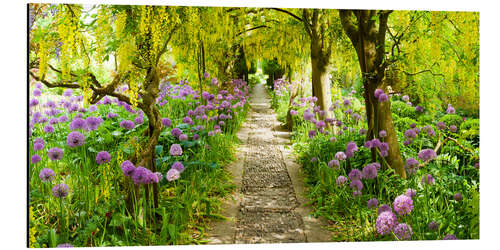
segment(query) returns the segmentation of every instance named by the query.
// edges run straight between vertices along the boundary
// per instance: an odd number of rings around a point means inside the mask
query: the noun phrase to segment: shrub
[[[410,124],[415,123],[416,125],[416,121],[414,119],[406,117],[402,117],[398,119],[395,119],[394,121],[394,125],[396,129],[400,131],[404,131],[410,128]]]
[[[458,127],[460,127],[460,126],[463,121],[462,117],[458,115],[454,114],[446,114],[440,118],[440,121],[445,123],[447,126],[454,125]]]
[[[393,101],[391,104],[391,108],[392,112],[396,114],[401,117],[409,117],[415,119],[416,119],[417,115],[417,114],[414,109],[414,108],[401,101]]]
[[[433,120],[433,116],[429,115],[422,115],[418,117],[418,121],[422,124],[428,124],[433,123],[434,119]]]

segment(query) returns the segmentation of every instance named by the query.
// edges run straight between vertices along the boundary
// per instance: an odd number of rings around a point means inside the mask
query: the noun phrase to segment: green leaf
[[[161,155],[163,152],[163,145],[156,145],[155,150],[157,155]]]
[[[56,233],[54,229],[50,229],[48,233],[49,243],[49,247],[51,248],[55,248],[57,245],[57,238]]]

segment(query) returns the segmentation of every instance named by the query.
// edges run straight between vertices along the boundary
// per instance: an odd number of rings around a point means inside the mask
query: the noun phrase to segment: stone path
[[[307,202],[304,197],[305,191],[302,174],[299,165],[295,163],[289,149],[284,146],[290,144],[288,132],[282,129],[279,123],[276,119],[276,115],[270,106],[270,98],[263,84],[257,84],[251,94],[249,103],[251,107],[247,119],[236,136],[243,142],[237,154],[237,160],[228,167],[239,190],[234,194],[233,199],[224,201],[222,214],[230,219],[214,223],[209,233],[210,244],[261,243],[325,242],[330,241],[331,233],[321,227],[325,224],[309,215],[311,207],[303,205]]]

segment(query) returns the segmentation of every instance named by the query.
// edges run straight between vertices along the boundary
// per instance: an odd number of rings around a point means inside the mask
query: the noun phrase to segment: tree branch
[[[236,34],[235,38],[236,37],[249,31],[255,30],[261,28],[269,28],[269,27],[265,25],[261,25],[259,26],[253,27],[249,29],[242,31],[237,34]]]
[[[353,13],[352,10],[339,10],[339,13],[341,21],[342,26],[345,32],[355,46],[356,48],[358,41],[358,35],[357,35],[359,31],[357,26],[356,26],[351,18]]]
[[[284,9],[278,8],[271,8],[269,9],[275,10],[280,12],[285,13],[291,16],[297,20],[301,22],[303,22],[303,19],[292,13]]]

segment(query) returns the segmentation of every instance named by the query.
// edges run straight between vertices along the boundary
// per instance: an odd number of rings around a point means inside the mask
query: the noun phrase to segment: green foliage
[[[412,107],[408,105],[404,102],[400,101],[392,101],[391,104],[391,111],[396,114],[400,117],[406,117],[410,118],[415,119],[417,118],[417,114],[413,107]]]
[[[446,114],[440,118],[440,121],[445,123],[448,126],[454,125],[458,127],[456,128],[459,128],[463,121],[463,119],[461,116],[454,114]]]
[[[410,126],[412,123],[417,124],[416,120],[406,117],[398,117],[392,121],[394,121],[394,126],[397,130],[405,132],[404,131],[411,128],[410,127]],[[393,117],[394,119],[394,116]]]

